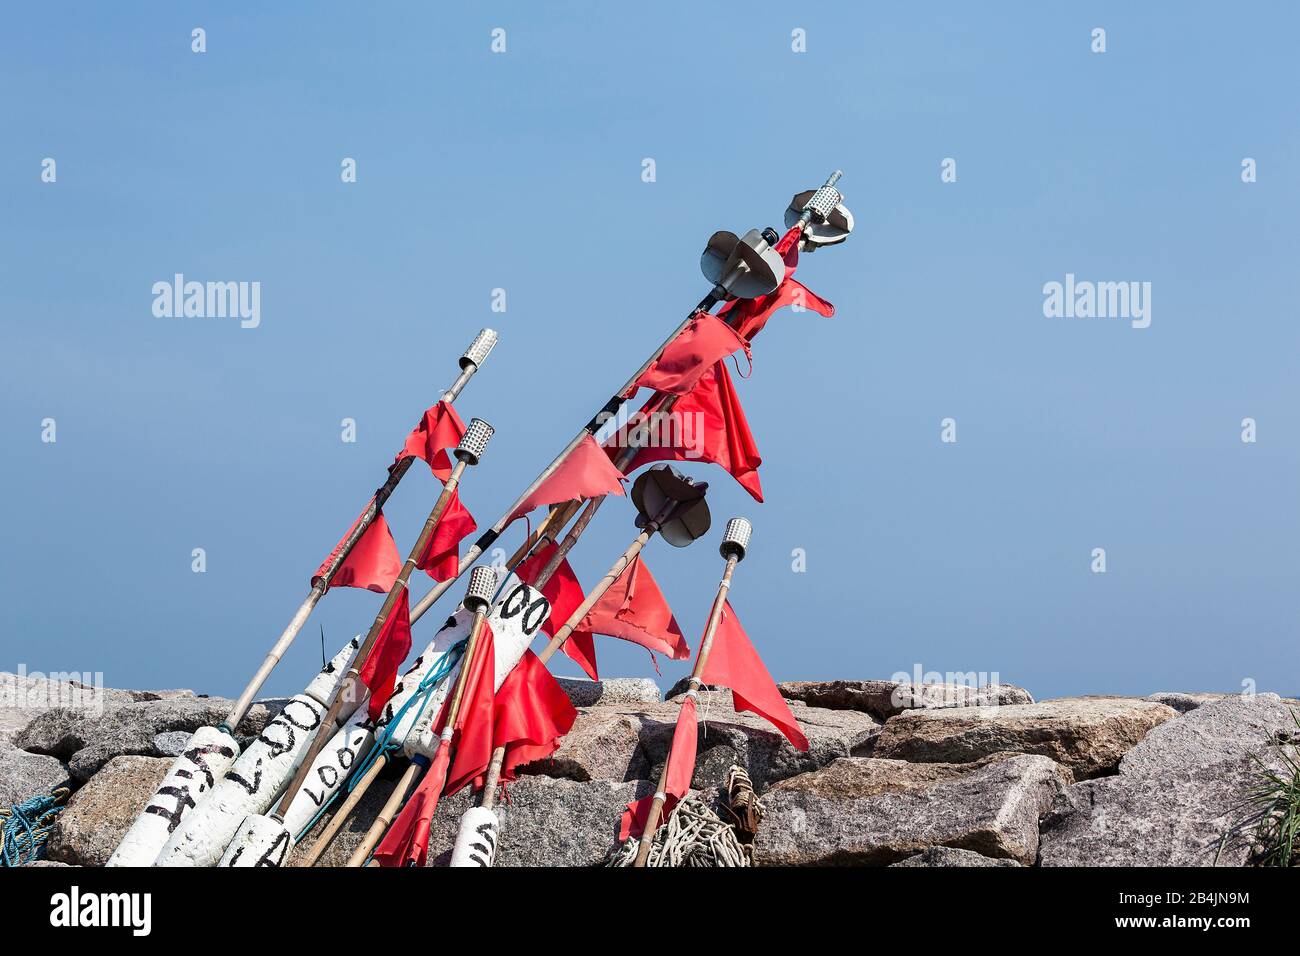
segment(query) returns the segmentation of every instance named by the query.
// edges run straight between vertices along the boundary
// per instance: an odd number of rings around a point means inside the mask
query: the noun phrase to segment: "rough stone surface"
[[[68,768],[63,762],[54,757],[26,752],[4,742],[0,742],[0,807],[5,809],[35,796],[46,795],[56,788],[70,783]]]
[[[168,758],[137,756],[121,756],[112,760],[71,798],[67,806],[58,816],[50,832],[47,847],[48,858],[54,861],[87,866],[103,866],[136,816],[140,813],[164,777],[172,761]]]
[[[620,820],[627,803],[655,792],[653,782],[646,780],[617,783],[606,781],[581,782],[533,777],[521,778],[509,786],[509,804],[497,804],[502,826],[496,865],[506,867],[591,867],[600,865],[606,854],[616,843]],[[436,823],[430,844],[429,865],[444,866],[448,864],[460,818],[469,800],[445,815]]]
[[[17,737],[14,743],[24,749],[67,759],[73,778],[85,782],[110,760],[121,755],[159,756],[154,741],[160,734],[172,732],[192,733],[200,727],[224,720],[233,702],[220,698],[176,696],[128,703],[108,709],[101,715],[63,708],[47,711],[36,718]],[[253,706],[240,727],[242,733],[256,734],[276,712],[260,701]]]
[[[981,686],[954,684],[923,684],[878,680],[837,680],[820,682],[808,681],[784,682],[777,686],[786,699],[799,700],[815,707],[864,711],[881,721],[907,710],[984,706],[1029,704],[1034,702],[1033,696],[1022,688],[1008,684],[988,684]]]
[[[13,742],[20,732],[42,713],[59,708],[69,708],[98,714],[122,705],[146,699],[154,699],[152,692],[96,688],[80,682],[0,672],[0,741]]]
[[[934,846],[918,854],[892,864],[891,867],[925,867],[929,868],[980,867],[1015,867],[1019,865],[1015,861],[1003,859],[993,859],[967,850],[938,846]]]
[[[1063,788],[1065,780],[1054,761],[1039,755],[1014,755],[972,766],[948,768],[928,780],[916,776],[910,764],[866,758],[843,758],[821,771],[781,781],[763,797],[767,812],[754,845],[754,858],[757,865],[889,865],[937,845],[965,849],[989,857],[1032,865],[1038,850],[1039,818]],[[892,773],[898,775],[898,785],[890,788],[884,781]]]
[[[660,702],[663,698],[658,686],[654,681],[644,678],[613,678],[595,681],[590,680],[559,677],[557,681],[564,690],[575,707],[591,707],[599,705],[610,705]]]
[[[1146,696],[1145,700],[1164,704],[1181,713],[1185,713],[1207,703],[1221,699],[1227,695],[1214,693],[1197,693],[1161,692]]]
[[[185,731],[168,731],[155,736],[153,742],[154,755],[175,757],[184,752],[185,748],[193,734]]]
[[[509,803],[498,803],[501,826],[496,866],[509,867],[589,867],[599,865],[616,840],[620,818],[627,802],[654,792],[651,781],[620,783],[601,781],[582,782],[526,776],[509,785]],[[391,790],[392,780],[380,780],[359,804],[358,809],[320,860],[318,866],[343,866],[358,844]],[[432,822],[427,866],[447,866],[461,816],[472,803],[468,789],[442,799]],[[299,859],[305,848],[298,847],[292,859]]]
[[[1085,779],[1113,772],[1122,757],[1156,726],[1177,716],[1177,712],[1162,704],[1128,698],[1068,698],[1032,704],[968,709],[910,710],[889,719],[874,746],[874,756],[929,762],[966,763],[1001,751],[1044,755],[1071,769],[1077,779]]]
[[[1157,727],[1121,761],[1118,775],[1072,786],[1059,796],[1044,820],[1040,862],[1044,866],[1238,866],[1248,864],[1257,853],[1250,791],[1259,783],[1259,760],[1277,772],[1284,771],[1281,754],[1295,737],[1294,708],[1271,693],[1249,698],[1233,696],[1200,705],[1183,716]]]
[[[718,786],[733,763],[745,766],[759,790],[769,783],[824,766],[839,757],[865,753],[881,728],[866,714],[806,707],[796,702],[791,709],[810,742],[809,752],[799,752],[765,720],[749,713],[738,713],[733,709],[729,690],[701,694],[701,735],[692,786],[703,791]],[[655,778],[669,748],[679,709],[677,701],[654,704],[606,706],[581,710],[577,721],[555,755],[521,769],[523,773],[561,777],[577,781],[600,780],[617,782]]]
[[[1300,711],[1274,694],[1261,694],[1250,697],[1230,696],[1198,707],[1177,720],[1155,729],[1121,761],[1120,772],[1127,775],[1168,776],[1215,764],[1224,759],[1237,759],[1252,753],[1261,753],[1278,744],[1300,739],[1300,725],[1295,723]]]

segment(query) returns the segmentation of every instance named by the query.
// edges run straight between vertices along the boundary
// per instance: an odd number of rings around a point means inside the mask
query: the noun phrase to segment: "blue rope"
[[[418,704],[420,710],[419,717],[432,699],[435,690],[448,676],[465,651],[468,639],[462,639],[448,649],[422,680],[413,694],[394,715],[377,738],[364,759],[354,768],[345,787],[339,788],[321,807],[295,838],[295,842],[300,841],[317,823],[343,792],[351,792],[369,769],[377,760],[400,749],[401,744],[393,740],[394,733],[408,712]]]
[[[59,787],[52,794],[34,797],[5,809],[0,810],[0,867],[15,867],[44,858],[46,840],[56,817],[70,793],[69,788]]]

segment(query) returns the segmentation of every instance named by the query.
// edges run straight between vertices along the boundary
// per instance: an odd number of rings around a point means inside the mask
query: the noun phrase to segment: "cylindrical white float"
[[[288,829],[271,817],[263,815],[250,815],[241,823],[237,832],[219,863],[223,867],[278,867],[283,864],[292,846],[292,839]]]
[[[499,689],[506,677],[518,662],[550,612],[550,605],[541,592],[522,582],[503,568],[497,568],[498,581],[505,581],[504,588],[498,583],[498,593],[503,595],[495,604],[487,619],[493,634],[495,671],[493,689]],[[406,729],[407,717],[399,726],[393,738],[402,740],[404,752],[410,757],[422,756],[432,759],[438,748],[440,735],[434,728],[444,698],[455,681],[460,664],[431,701],[417,713],[409,710],[410,726]],[[437,640],[447,647],[468,636],[472,625],[473,615],[461,606],[439,632]]]
[[[153,865],[160,866],[211,866],[217,863],[246,816],[265,813],[296,770],[326,712],[328,702],[356,652],[358,642],[355,638],[314,678],[304,694],[294,696],[233,765],[202,802],[186,815],[164,845]],[[355,708],[355,702],[344,709],[348,717]]]
[[[336,732],[314,761],[303,786],[291,802],[282,824],[267,815],[251,815],[243,821],[218,866],[280,866],[296,842],[297,836],[322,806],[333,797],[346,780],[352,768],[369,749],[374,739],[365,710],[360,708],[351,721]]]
[[[162,847],[187,813],[203,800],[234,763],[239,752],[238,743],[232,735],[213,727],[201,727],[194,733],[143,811],[135,820],[106,864],[111,867],[152,865]]]
[[[463,815],[452,853],[450,867],[492,867],[495,857],[499,832],[499,819],[494,811],[481,807],[472,807]]]

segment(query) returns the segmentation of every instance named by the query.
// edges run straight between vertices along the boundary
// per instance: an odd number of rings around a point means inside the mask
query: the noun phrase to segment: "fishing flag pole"
[[[632,501],[638,512],[639,533],[554,635],[538,657],[543,665],[560,649],[591,610],[637,558],[651,538],[657,533],[674,547],[686,547],[709,531],[711,520],[705,496],[708,487],[706,483],[696,482],[667,465],[656,465],[641,475],[633,486]],[[491,866],[495,858],[496,836],[499,823],[494,812],[491,816],[467,814],[463,818],[451,859],[451,866]],[[505,746],[496,746],[484,777],[480,806],[483,810],[493,811],[506,753]],[[545,585],[563,560],[564,554],[557,550],[532,584],[539,589]],[[481,841],[483,849],[472,854],[468,847]],[[571,546],[576,537],[572,531],[566,541]],[[490,839],[482,840],[484,826],[490,833]],[[587,519],[594,508],[584,514]]]
[[[369,504],[320,575],[316,577],[311,590],[240,695],[222,725],[233,732],[245,715],[257,693],[294,640],[314,608],[329,588],[332,578],[381,511],[383,507],[414,461],[414,457],[404,457],[393,466],[386,481],[374,494]],[[485,360],[498,340],[498,334],[489,327],[481,330],[459,360],[460,374],[442,395],[441,400],[451,406]]]
[[[301,787],[318,753],[332,734],[346,704],[360,700],[365,688],[360,678],[367,661],[400,600],[406,601],[409,577],[425,555],[438,524],[456,491],[465,468],[479,463],[494,430],[490,424],[480,419],[472,419],[460,444],[454,452],[457,462],[392,588],[389,592],[350,668],[335,694],[330,707],[273,817],[281,822],[293,798]],[[395,660],[398,667],[409,651],[409,630],[406,650]],[[388,680],[391,689],[391,676]]]
[[[150,866],[187,816],[207,799],[214,785],[232,768],[241,751],[235,732],[268,677],[298,635],[310,614],[368,531],[382,531],[392,545],[386,528],[380,529],[383,507],[415,459],[406,456],[390,466],[387,480],[375,493],[357,521],[314,576],[310,591],[220,725],[199,727],[187,743],[185,751],[176,758],[166,776],[132,824],[106,865],[111,866]],[[445,405],[449,415],[455,417],[453,404],[485,361],[499,338],[491,328],[482,329],[459,359],[459,373],[434,407]]]
[[[466,686],[475,668],[475,659],[497,582],[494,572],[489,567],[477,567],[472,574],[464,603],[474,616],[466,648],[443,721],[438,747],[432,762],[421,759],[413,760],[362,841],[348,861],[348,867],[363,867],[392,823],[420,771],[426,767],[430,776],[428,789],[435,807],[445,781],[449,764],[451,739],[455,731]]]
[[[752,534],[752,527],[749,521],[741,516],[729,521],[719,550],[726,563],[689,681],[689,686],[682,700],[679,723],[685,710],[689,705],[692,718],[686,728],[691,736],[688,746],[691,752],[689,763],[684,775],[687,787],[693,767],[696,725],[693,719],[694,708],[702,681],[701,677],[708,662],[716,632],[723,613],[735,568],[744,557]],[[659,820],[665,804],[675,749],[670,745],[649,812],[634,865],[639,868],[646,866]]]

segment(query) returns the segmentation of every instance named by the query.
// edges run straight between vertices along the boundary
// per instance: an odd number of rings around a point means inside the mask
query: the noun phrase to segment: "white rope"
[[[647,863],[648,867],[747,867],[751,864],[731,825],[724,822],[703,802],[694,798],[686,798],[678,804],[666,823],[656,831]],[[631,838],[613,851],[606,865],[613,867],[631,867],[636,859],[640,839]]]

